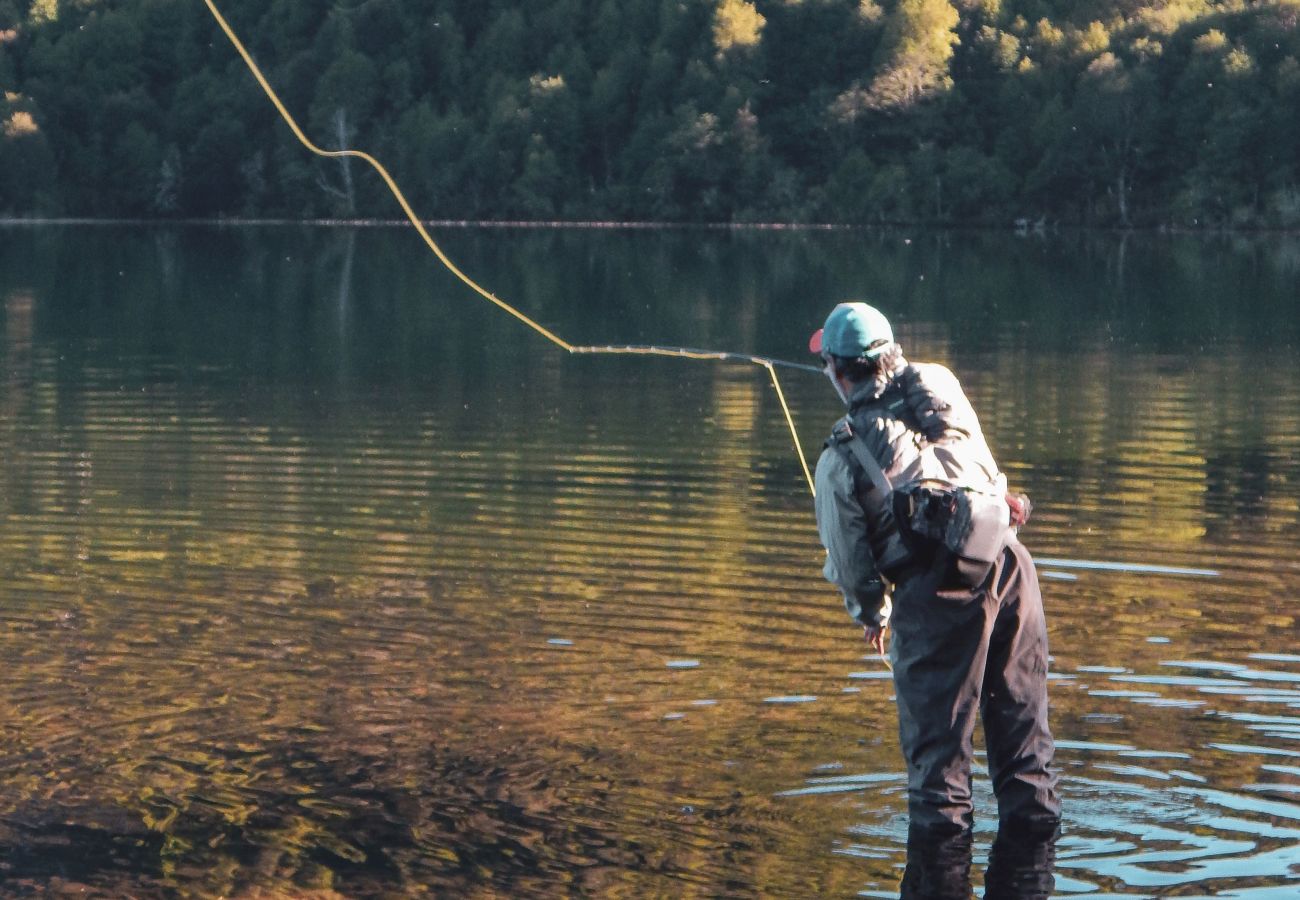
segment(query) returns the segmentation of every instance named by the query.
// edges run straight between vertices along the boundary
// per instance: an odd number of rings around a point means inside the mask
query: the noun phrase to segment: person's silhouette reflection
[[[970,870],[971,866],[972,836],[969,830],[941,830],[913,827],[909,829],[907,847],[907,862],[900,888],[900,900],[969,900],[971,893]]]
[[[906,867],[900,888],[900,900],[968,900],[972,896],[970,872],[973,842],[971,832],[966,830],[942,832],[933,829],[911,828],[908,837]],[[1053,892],[1056,833],[1007,827],[1000,830],[991,850],[985,878],[984,900],[1049,900]]]
[[[1049,831],[1021,829],[1004,825],[1000,830],[991,850],[985,878],[984,900],[1049,900],[1055,887],[1054,870],[1056,842],[1059,833],[1055,828]]]

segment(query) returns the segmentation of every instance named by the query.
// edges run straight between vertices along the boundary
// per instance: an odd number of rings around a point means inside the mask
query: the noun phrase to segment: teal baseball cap
[[[829,354],[834,356],[852,359],[861,357],[874,358],[884,351],[893,341],[892,329],[886,317],[875,308],[861,302],[845,302],[837,305],[828,316],[823,327],[814,332],[809,341],[809,350],[817,355]]]

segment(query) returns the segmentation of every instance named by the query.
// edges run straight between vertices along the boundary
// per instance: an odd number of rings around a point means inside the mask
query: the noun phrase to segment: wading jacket
[[[926,479],[938,479],[986,491],[1005,491],[1005,484],[980,429],[978,419],[955,376],[940,364],[909,364],[899,356],[892,371],[875,380],[858,385],[850,398],[847,420],[853,432],[861,438],[896,490]],[[815,473],[815,506],[819,533],[827,554],[823,575],[841,590],[848,613],[861,624],[882,624],[887,617],[883,579],[894,581],[911,566],[926,562],[912,559],[894,520],[891,498],[884,497],[846,445],[847,431],[839,425],[822,450]]]

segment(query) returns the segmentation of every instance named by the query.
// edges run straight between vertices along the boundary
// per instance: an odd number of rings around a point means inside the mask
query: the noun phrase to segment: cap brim
[[[820,328],[811,335],[809,342],[809,349],[811,353],[818,355],[822,354],[822,342],[824,329]]]

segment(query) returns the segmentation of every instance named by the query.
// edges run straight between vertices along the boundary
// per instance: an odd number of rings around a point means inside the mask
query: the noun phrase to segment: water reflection
[[[971,868],[975,841],[970,831],[940,833],[922,828],[910,828],[907,837],[907,861],[899,889],[899,900],[969,900],[972,894]],[[1056,884],[1054,874],[1057,832],[1035,833],[1012,829],[999,830],[989,852],[981,896],[986,900],[1047,900],[1052,897]]]
[[[984,900],[1003,898],[1010,900],[1046,900],[1054,895],[1056,881],[1053,874],[1055,865],[1057,834],[1038,834],[1006,830],[999,833],[991,849],[984,885]]]
[[[945,834],[913,828],[908,833],[906,866],[900,885],[900,900],[967,900],[971,895],[970,871],[973,837],[968,830]]]
[[[98,229],[0,231],[0,295],[5,302],[0,398],[0,875],[39,894],[58,877],[110,896],[382,894],[895,896],[908,849],[888,671],[865,652],[818,574],[818,546],[802,476],[769,384],[751,367],[561,357],[459,295],[399,231],[195,229],[140,232]],[[1033,494],[1039,514],[1024,538],[1045,561],[1094,561],[1044,585],[1053,647],[1052,712],[1064,777],[1065,832],[1057,847],[1056,892],[1146,895],[1294,889],[1300,661],[1294,647],[1300,392],[1294,283],[1279,276],[1276,241],[1251,254],[1219,243],[1131,239],[1121,274],[1107,240],[936,236],[905,243],[888,234],[451,233],[448,250],[497,291],[572,340],[682,343],[791,356],[833,296],[886,297],[916,358],[950,363],[969,385],[1013,482]],[[785,383],[806,447],[837,414],[821,378]],[[997,819],[983,774],[977,821]],[[975,833],[974,882],[992,834]]]

